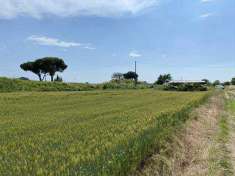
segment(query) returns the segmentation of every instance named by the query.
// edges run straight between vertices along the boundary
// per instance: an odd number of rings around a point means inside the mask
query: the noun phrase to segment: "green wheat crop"
[[[0,93],[0,175],[95,175],[125,175],[136,168],[141,161],[156,148],[160,148],[163,141],[169,134],[170,129],[185,121],[191,108],[197,105],[205,98],[208,93],[200,92],[187,93],[169,92],[165,92],[153,90],[126,90],[124,91],[109,91],[105,92],[99,91],[74,93],[70,92],[38,92]]]

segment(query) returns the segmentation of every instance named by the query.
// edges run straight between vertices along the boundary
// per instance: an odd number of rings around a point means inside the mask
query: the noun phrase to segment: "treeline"
[[[216,80],[214,84],[217,85],[221,84],[225,86],[231,85],[235,85],[235,78],[232,78],[231,81],[227,81],[222,83],[218,80],[217,81]]]
[[[207,79],[202,79],[203,84],[199,83],[183,83],[178,84],[176,83],[172,84],[171,82],[173,78],[171,74],[163,74],[159,75],[156,81],[152,84],[148,83],[145,81],[138,81],[139,76],[136,72],[132,71],[127,71],[129,72],[123,73],[117,72],[113,73],[110,81],[104,83],[93,85],[95,84],[84,84],[89,85],[88,88],[84,88],[87,90],[94,89],[122,89],[155,88],[165,90],[193,91],[194,90],[207,90],[207,87],[211,86],[226,85],[235,85],[235,77],[230,81],[222,83],[218,80],[211,82]],[[29,61],[21,64],[20,68],[25,71],[29,71],[37,75],[40,82],[43,82],[47,80],[47,76],[49,76],[51,82],[63,82],[62,77],[55,73],[59,72],[61,73],[68,68],[68,66],[63,59],[55,57],[45,57],[43,58],[37,59],[33,61]],[[81,90],[80,88],[72,86],[73,87],[69,86],[68,90]],[[22,80],[28,80],[27,78],[21,77]],[[54,89],[55,85],[54,87],[48,89]]]

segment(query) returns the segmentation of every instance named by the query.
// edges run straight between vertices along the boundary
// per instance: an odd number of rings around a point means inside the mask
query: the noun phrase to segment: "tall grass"
[[[78,93],[2,93],[0,97],[0,136],[0,175],[111,175],[126,175],[136,169],[142,160],[155,150],[161,150],[161,146],[165,143],[172,134],[175,128],[184,123],[188,118],[190,110],[205,100],[208,94],[203,92],[187,93],[165,92],[150,90],[138,90],[132,91],[127,91],[90,92]]]
[[[96,85],[79,83],[70,83],[50,82],[46,82],[32,81],[26,80],[12,79],[0,77],[0,92],[6,92],[25,91],[81,91],[92,90],[97,89]]]
[[[231,133],[234,132],[232,128],[232,125],[234,122],[233,116],[231,114],[234,110],[235,101],[231,100],[228,96],[228,98],[225,103],[225,107],[223,107],[224,112],[220,114],[220,118],[218,124],[218,129],[216,134],[214,138],[214,143],[213,147],[211,147],[209,155],[210,160],[209,165],[209,176],[218,176],[223,175],[230,176],[234,175],[234,172],[231,160],[231,151],[229,147],[231,138]]]
[[[0,92],[6,92],[27,91],[81,91],[98,90],[102,90],[123,89],[142,89],[151,88],[150,84],[139,82],[136,86],[134,82],[135,81],[127,80],[123,80],[119,82],[117,81],[112,81],[98,84],[80,83],[71,83],[51,82],[46,82],[32,81],[26,80],[12,79],[0,77]]]

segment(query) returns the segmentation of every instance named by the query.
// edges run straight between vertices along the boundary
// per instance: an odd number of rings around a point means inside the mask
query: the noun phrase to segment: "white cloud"
[[[213,13],[205,13],[203,14],[202,14],[198,17],[203,18],[207,18],[213,16]]]
[[[65,47],[63,48],[76,47],[81,46],[81,44],[79,43],[73,42],[69,42],[58,40],[60,39],[53,38],[42,36],[37,36],[33,35],[33,36],[28,37],[28,40],[32,41],[40,45],[50,46]]]
[[[129,57],[132,58],[137,58],[143,56],[136,51],[132,51],[129,53]]]
[[[215,1],[213,0],[201,0],[202,3],[205,3]]]
[[[27,38],[27,40],[29,40],[37,44],[47,46],[53,46],[65,48],[76,47],[81,47],[85,49],[94,50],[95,48],[90,45],[92,44],[85,44],[74,42],[69,42],[60,40],[56,38],[54,38],[43,36],[39,36],[33,35]]]
[[[14,18],[18,16],[30,16],[36,18],[41,18],[49,15],[53,15],[61,17],[76,16],[100,16],[104,17],[108,16],[119,16],[127,14],[136,14],[144,10],[152,7],[158,4],[158,0],[0,0],[0,18],[9,19]]]
[[[85,46],[82,48],[90,50],[95,50],[97,48],[90,46]]]

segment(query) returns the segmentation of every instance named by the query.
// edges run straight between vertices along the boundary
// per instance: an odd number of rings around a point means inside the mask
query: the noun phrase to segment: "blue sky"
[[[39,0],[0,0],[1,5],[0,10],[0,75],[10,77],[26,76],[32,79],[38,79],[33,74],[22,71],[18,66],[23,62],[46,56],[57,56],[63,58],[69,67],[62,75],[65,81],[72,82],[101,82],[109,80],[113,72],[125,72],[134,69],[134,61],[137,60],[137,70],[141,80],[152,82],[156,80],[160,73],[171,73],[174,79],[200,79],[207,78],[211,80],[219,79],[223,81],[231,79],[235,74],[235,0],[112,0]]]

